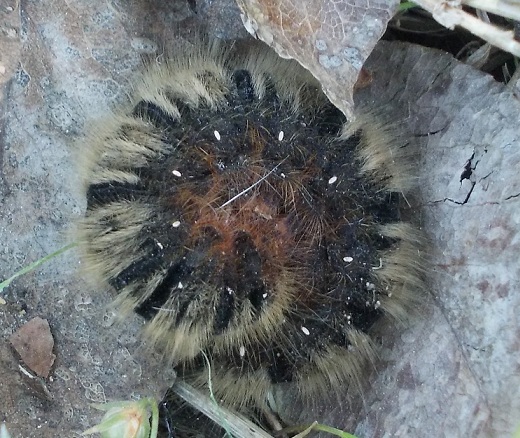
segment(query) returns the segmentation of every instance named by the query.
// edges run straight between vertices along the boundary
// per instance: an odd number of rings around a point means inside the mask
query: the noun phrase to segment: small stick
[[[221,209],[228,205],[238,198],[246,193],[252,189],[266,179],[285,161],[288,157],[286,157],[264,176],[247,188],[230,199],[220,206],[219,209]]]
[[[520,8],[519,4],[512,1],[502,0],[462,0],[462,3],[473,8],[483,10],[503,17],[512,19],[520,22]]]
[[[230,432],[234,437],[249,438],[274,438],[262,430],[253,423],[246,419],[241,417],[227,409],[221,406],[216,405],[210,398],[195,389],[186,383],[181,381],[176,381],[172,389],[176,394],[213,421],[220,425]]]
[[[491,24],[483,22],[474,16],[465,12],[460,8],[461,0],[414,0],[415,3],[432,14],[433,18],[439,23],[452,30],[455,26],[460,26],[493,45],[516,56],[520,57],[520,43],[514,39],[514,32],[502,29]],[[465,4],[472,3],[472,5],[476,3],[481,4],[478,0],[463,1]],[[486,10],[493,8],[483,8]],[[500,11],[495,12],[500,14]]]

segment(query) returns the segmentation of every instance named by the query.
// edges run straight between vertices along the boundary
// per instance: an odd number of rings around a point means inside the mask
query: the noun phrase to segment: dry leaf
[[[399,2],[395,0],[378,0],[374,1],[362,0],[236,0],[243,13],[242,19],[247,30],[274,48],[281,57],[295,59],[312,73],[319,81],[330,100],[349,117],[353,114],[353,90],[361,68],[377,42],[381,37]]]
[[[53,353],[54,340],[49,327],[48,321],[38,317],[31,320],[18,329],[10,338],[10,342],[28,368],[36,374],[41,377],[47,378],[56,357]]]

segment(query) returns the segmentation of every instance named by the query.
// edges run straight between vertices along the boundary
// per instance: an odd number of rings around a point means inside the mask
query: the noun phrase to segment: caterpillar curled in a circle
[[[214,390],[219,400],[232,405],[263,403],[273,385],[293,381],[306,396],[333,391],[343,380],[358,385],[366,366],[375,356],[371,330],[376,323],[390,324],[407,318],[421,290],[421,235],[412,225],[402,220],[401,213],[414,182],[408,148],[368,111],[351,124],[325,97],[316,81],[295,62],[282,60],[264,46],[254,45],[245,50],[205,42],[175,58],[149,65],[136,82],[131,102],[97,124],[83,146],[81,165],[88,205],[84,219],[79,223],[79,239],[89,274],[116,289],[116,304],[121,311],[136,311],[150,321],[145,331],[149,342],[158,347],[186,379],[199,386],[207,383],[210,363]]]

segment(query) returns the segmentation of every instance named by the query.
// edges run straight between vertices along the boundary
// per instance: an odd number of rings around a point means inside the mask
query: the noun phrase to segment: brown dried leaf
[[[10,338],[10,342],[28,368],[41,377],[47,378],[56,357],[53,353],[54,340],[49,327],[48,321],[38,317],[31,320],[18,329]]]
[[[312,73],[319,81],[330,100],[349,117],[353,114],[353,90],[360,71],[366,59],[383,33],[399,2],[394,0],[236,0],[243,13],[242,19],[248,31],[273,47],[281,57],[295,59]]]

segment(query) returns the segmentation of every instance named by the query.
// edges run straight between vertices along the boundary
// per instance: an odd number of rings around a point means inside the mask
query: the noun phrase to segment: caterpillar
[[[415,188],[410,146],[401,143],[393,130],[370,110],[359,111],[355,121],[346,121],[342,113],[328,101],[316,80],[296,62],[283,60],[263,44],[231,45],[204,40],[161,62],[150,62],[136,80],[129,101],[93,127],[80,149],[80,172],[88,207],[78,226],[78,239],[88,275],[116,291],[115,305],[123,312],[136,312],[148,320],[144,335],[188,381],[202,388],[211,376],[216,397],[224,403],[239,409],[249,406],[263,406],[275,384],[292,382],[306,399],[331,393],[344,381],[359,388],[368,365],[376,358],[376,344],[372,335],[373,326],[406,320],[421,299],[423,239],[417,227],[402,218],[407,196]]]

